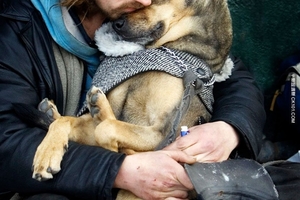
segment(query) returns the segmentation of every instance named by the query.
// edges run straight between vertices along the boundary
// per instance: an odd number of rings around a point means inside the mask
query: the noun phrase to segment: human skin
[[[184,169],[180,163],[194,163],[195,159],[181,151],[165,151],[145,152],[127,156],[122,164],[116,179],[114,186],[118,188],[122,188],[128,190],[143,199],[187,199],[188,191],[193,189],[193,186]]]
[[[237,146],[239,142],[239,138],[237,133],[235,129],[230,125],[226,123],[221,121],[212,122],[201,125],[196,126],[189,128],[189,134],[183,137],[178,137],[177,140],[164,149],[167,150],[182,150],[187,154],[194,157],[199,162],[207,162],[205,163],[218,162],[223,161],[228,159],[231,153]]]

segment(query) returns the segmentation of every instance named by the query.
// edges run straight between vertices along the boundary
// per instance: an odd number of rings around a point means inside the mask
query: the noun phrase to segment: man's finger
[[[192,156],[187,155],[185,152],[181,151],[162,151],[172,158],[178,162],[192,164],[196,162],[196,159]]]

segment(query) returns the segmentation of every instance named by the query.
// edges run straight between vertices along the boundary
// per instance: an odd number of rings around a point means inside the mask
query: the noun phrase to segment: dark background
[[[231,12],[233,24],[233,43],[232,50],[233,54],[241,58],[253,73],[261,89],[267,94],[272,87],[277,75],[276,73],[278,66],[283,59],[295,52],[300,48],[300,0],[228,0],[229,7]]]
[[[265,106],[268,117],[265,129],[265,134],[267,139],[277,143],[265,145],[268,153],[272,155],[272,151],[278,152],[278,158],[286,158],[292,154],[300,148],[300,143],[298,137],[299,133],[290,130],[286,127],[283,127],[280,121],[275,122],[273,113],[269,109],[276,87],[276,83],[279,76],[278,68],[283,60],[300,50],[300,0],[228,0],[229,7],[231,12],[233,27],[233,40],[232,53],[236,56],[240,57],[253,74],[260,88],[263,92],[265,96]]]

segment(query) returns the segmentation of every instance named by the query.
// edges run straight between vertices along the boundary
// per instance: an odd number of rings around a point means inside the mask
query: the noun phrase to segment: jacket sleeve
[[[111,190],[116,176],[124,158],[124,155],[115,153],[96,147],[80,145],[70,141],[68,152],[64,155],[61,166],[62,170],[51,180],[40,182],[33,179],[31,169],[34,155],[37,147],[45,136],[45,131],[34,127],[30,127],[19,119],[14,113],[11,102],[19,103],[20,101],[33,105],[37,103],[37,95],[35,90],[25,81],[15,73],[5,68],[0,64],[0,86],[1,90],[0,101],[0,119],[1,123],[0,128],[0,193],[9,191],[27,194],[45,192],[56,193],[90,199],[96,199],[103,198],[110,199],[112,194]]]
[[[0,54],[0,194],[8,191],[29,194],[45,192],[52,193],[56,193],[78,198],[93,199],[112,199],[112,189],[115,178],[126,155],[112,152],[101,148],[82,145],[72,142],[70,142],[68,150],[64,156],[61,165],[62,170],[59,173],[55,174],[53,179],[42,182],[37,181],[32,178],[32,173],[31,169],[34,155],[37,147],[40,144],[46,133],[45,131],[36,127],[32,127],[22,121],[15,113],[13,107],[13,103],[24,103],[36,107],[43,97],[42,93],[46,94],[45,87],[45,83],[50,80],[43,80],[35,67],[34,61],[38,58],[31,58],[29,53],[31,49],[25,48],[17,33],[6,22],[0,16],[0,47],[1,45]],[[39,46],[39,51],[42,52],[44,46]]]
[[[232,76],[224,82],[216,83],[214,90],[215,103],[214,104],[214,112],[211,121],[224,121],[232,125],[238,131],[240,138],[240,142],[236,150],[239,156],[250,158],[256,158],[259,152],[261,146],[263,135],[263,128],[266,116],[265,115],[263,94],[257,86],[253,77],[241,60],[231,55],[234,65]]]

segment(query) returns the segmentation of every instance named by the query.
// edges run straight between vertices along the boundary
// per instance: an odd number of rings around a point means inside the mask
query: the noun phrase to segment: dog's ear
[[[54,120],[45,113],[38,110],[38,109],[31,105],[20,103],[13,103],[13,108],[16,113],[20,119],[21,119],[25,122],[33,126],[35,126],[45,130],[48,131],[48,129],[50,125]]]

